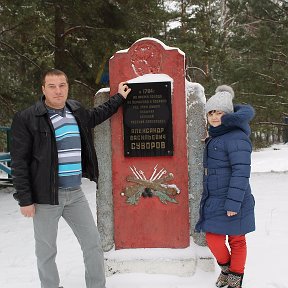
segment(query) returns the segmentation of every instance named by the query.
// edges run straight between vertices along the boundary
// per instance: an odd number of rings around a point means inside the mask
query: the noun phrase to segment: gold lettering
[[[161,128],[132,128],[131,130],[131,134],[162,134],[164,132],[164,128],[163,127]],[[157,120],[150,120],[153,121],[159,121]]]
[[[159,150],[167,148],[166,147],[166,143],[162,141],[161,142],[157,141],[158,142],[153,141],[151,142],[131,142],[131,149],[134,150],[151,150],[155,149]]]
[[[140,117],[138,118],[143,119],[149,119],[154,118],[154,115],[152,114],[147,114],[149,115],[143,114],[145,115],[140,115]]]
[[[167,103],[167,100],[165,99],[151,99],[150,102],[151,103],[155,104],[162,103]]]
[[[162,106],[159,105],[149,105],[149,109],[158,109]]]
[[[148,114],[152,114],[156,111],[152,110],[140,110],[139,113],[142,113],[145,114],[143,113]]]
[[[145,122],[143,123],[148,124],[166,124],[166,120],[162,120],[161,119],[157,120],[145,120]]]

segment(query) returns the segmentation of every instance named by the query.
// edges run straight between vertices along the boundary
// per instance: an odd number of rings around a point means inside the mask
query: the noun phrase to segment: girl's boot
[[[221,271],[221,272],[216,282],[216,287],[223,287],[228,285],[228,278],[229,268],[230,262],[229,262],[225,264],[222,264],[218,263],[219,267],[220,265]]]
[[[230,271],[228,275],[228,288],[242,288],[242,283],[244,274],[236,273]]]

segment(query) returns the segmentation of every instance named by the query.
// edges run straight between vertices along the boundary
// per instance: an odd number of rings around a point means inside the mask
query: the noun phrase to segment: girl
[[[195,228],[197,232],[206,232],[206,240],[209,248],[215,257],[221,269],[221,272],[216,282],[216,287],[241,288],[244,272],[247,252],[245,234],[255,230],[255,225],[254,208],[255,202],[249,184],[251,158],[252,146],[249,138],[250,132],[249,122],[254,116],[254,109],[248,105],[233,105],[234,92],[232,88],[225,85],[217,87],[216,92],[207,102],[205,106],[209,125],[209,137],[205,140],[206,144],[204,155],[204,169],[203,192],[200,207],[200,216]],[[228,243],[225,242],[228,237]]]

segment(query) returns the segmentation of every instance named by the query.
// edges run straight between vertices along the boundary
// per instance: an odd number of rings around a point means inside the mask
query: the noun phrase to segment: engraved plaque
[[[151,82],[149,83],[129,83],[128,86],[132,89],[128,96],[123,108],[124,138],[124,155],[128,157],[170,156],[173,156],[173,139],[172,118],[171,95],[171,82]]]

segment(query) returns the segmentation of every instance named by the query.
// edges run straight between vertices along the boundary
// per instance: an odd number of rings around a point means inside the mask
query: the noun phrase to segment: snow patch
[[[204,87],[200,84],[195,82],[191,82],[186,79],[185,83],[186,95],[194,94],[195,95],[197,100],[202,101],[200,102],[204,104],[206,103],[206,99],[204,91]],[[194,101],[189,105],[193,105],[197,103]]]

